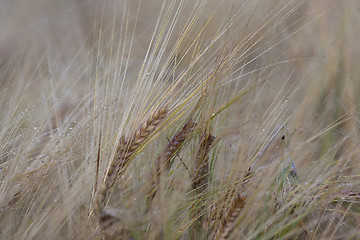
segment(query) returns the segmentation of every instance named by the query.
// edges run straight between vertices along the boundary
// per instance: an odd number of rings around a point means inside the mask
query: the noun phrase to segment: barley
[[[155,113],[132,134],[131,138],[127,139],[123,135],[120,139],[115,155],[108,171],[105,178],[103,187],[99,194],[98,203],[98,208],[103,208],[107,199],[109,190],[113,187],[115,183],[121,176],[131,161],[133,155],[140,146],[147,140],[150,135],[167,115],[168,111],[166,107],[163,107],[155,112]]]
[[[230,207],[227,212],[225,217],[217,231],[215,235],[214,240],[223,240],[228,239],[229,236],[235,225],[236,220],[239,215],[241,211],[241,209],[243,209],[245,205],[245,197],[240,197],[242,196],[238,195],[237,196],[233,201]]]
[[[159,156],[152,169],[150,176],[151,189],[148,195],[148,206],[150,206],[152,200],[155,196],[156,192],[156,189],[160,182],[160,173],[164,167],[168,171],[171,167],[173,158],[183,145],[186,139],[189,137],[195,126],[195,125],[190,118],[179,131],[178,131],[167,145],[162,154]]]

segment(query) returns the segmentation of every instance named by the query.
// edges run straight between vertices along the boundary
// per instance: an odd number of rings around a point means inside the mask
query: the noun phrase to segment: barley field
[[[320,239],[360,239],[360,0],[127,0],[38,0],[22,1],[2,0],[0,12],[0,239],[215,239]]]

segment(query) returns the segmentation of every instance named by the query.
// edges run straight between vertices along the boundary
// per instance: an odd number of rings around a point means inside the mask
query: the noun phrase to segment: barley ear
[[[194,190],[198,193],[204,192],[207,186],[208,181],[209,159],[208,154],[215,139],[214,135],[209,134],[203,136],[200,143],[199,150],[196,156],[195,163],[195,172],[193,176],[192,186]]]
[[[155,197],[156,193],[156,189],[160,183],[160,178],[161,172],[165,170],[168,171],[171,167],[173,158],[183,145],[185,141],[191,134],[195,126],[195,125],[190,118],[177,133],[173,137],[167,145],[162,153],[158,158],[155,163],[150,174],[150,181],[149,181],[151,185],[149,193],[147,199],[147,206],[149,207],[153,198]]]
[[[163,107],[153,113],[150,118],[139,126],[130,136],[130,138],[127,138],[124,136],[121,137],[118,144],[115,155],[105,176],[104,183],[102,188],[99,192],[97,200],[97,207],[99,210],[103,208],[107,199],[109,191],[114,185],[124,172],[126,168],[130,163],[134,154],[149,137],[163,120],[166,116],[168,112],[167,107]]]
[[[234,227],[236,222],[237,217],[239,216],[241,211],[244,207],[246,198],[239,195],[237,195],[235,199],[233,201],[230,207],[226,213],[225,217],[221,223],[214,237],[214,240],[224,240],[229,238],[230,234]]]
[[[193,230],[193,238],[203,238],[204,228],[204,223],[206,219],[203,214],[204,206],[204,196],[206,196],[206,192],[208,188],[209,176],[209,159],[208,154],[215,139],[215,137],[211,134],[206,134],[206,133],[201,136],[199,148],[195,158],[195,171],[192,178],[192,188],[194,191],[196,199],[193,208],[193,212],[191,213],[192,217],[196,219],[192,226]]]

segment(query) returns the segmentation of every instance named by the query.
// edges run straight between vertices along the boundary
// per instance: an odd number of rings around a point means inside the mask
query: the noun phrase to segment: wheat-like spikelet
[[[199,150],[196,156],[195,163],[195,172],[193,176],[192,186],[196,191],[198,193],[204,192],[206,188],[208,180],[209,160],[208,154],[215,139],[214,135],[208,134],[210,135],[204,135],[202,138],[199,148]]]
[[[163,107],[158,110],[154,112],[154,114],[133,133],[129,139],[126,139],[125,136],[121,137],[117,148],[116,153],[111,163],[105,178],[103,187],[100,192],[97,201],[98,207],[99,209],[103,208],[106,201],[109,189],[113,187],[115,183],[123,173],[130,162],[131,158],[138,148],[147,140],[150,135],[156,128],[166,116],[168,112],[167,107]]]
[[[148,198],[148,207],[151,203],[151,200],[155,197],[156,189],[160,182],[160,173],[162,170],[162,168],[169,170],[171,167],[173,158],[183,145],[185,141],[191,134],[195,126],[195,125],[190,118],[183,126],[174,136],[171,140],[167,145],[163,152],[158,158],[154,165],[150,174],[150,179],[151,187],[150,192]]]
[[[199,149],[196,155],[195,160],[195,171],[192,178],[192,188],[196,196],[196,199],[193,205],[192,209],[194,209],[190,215],[197,220],[193,224],[193,238],[202,238],[202,232],[204,232],[204,223],[205,217],[204,219],[203,211],[204,207],[202,203],[204,202],[202,198],[204,197],[207,189],[208,184],[209,168],[209,159],[208,154],[215,139],[213,135],[204,133],[202,136],[200,142]]]
[[[242,180],[235,181],[233,186],[225,190],[225,191],[220,198],[213,203],[209,208],[209,212],[207,222],[208,229],[213,230],[216,222],[217,216],[222,216],[226,210],[226,209],[223,208],[224,202],[228,199],[235,195],[238,190],[242,193],[244,192],[250,180],[253,176],[254,175],[254,171],[253,171],[250,166],[247,171],[246,171]]]
[[[163,164],[164,162],[167,170],[171,167],[171,161],[175,154],[179,151],[182,146],[184,142],[191,133],[195,125],[195,122],[194,124],[190,118],[184,125],[177,133],[172,139],[165,149],[165,150],[162,156],[159,157]]]
[[[226,215],[217,231],[214,237],[214,240],[223,240],[228,239],[229,236],[234,227],[237,218],[244,207],[246,198],[241,196],[240,197],[240,194],[236,196],[226,214]]]

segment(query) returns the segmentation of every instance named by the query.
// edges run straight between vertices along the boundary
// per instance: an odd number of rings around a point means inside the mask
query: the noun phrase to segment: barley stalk
[[[101,210],[105,205],[108,195],[109,190],[113,187],[115,183],[125,171],[131,160],[133,155],[138,149],[148,138],[151,134],[166,116],[168,112],[167,108],[163,107],[156,111],[154,113],[147,121],[140,125],[140,126],[131,136],[131,138],[127,139],[123,136],[121,137],[114,157],[112,161],[105,177],[103,187],[100,192],[97,200],[98,208]]]
[[[148,199],[148,206],[150,206],[152,200],[155,196],[156,192],[156,189],[160,182],[160,174],[163,168],[167,170],[171,168],[173,158],[183,145],[185,141],[190,135],[195,125],[190,118],[179,131],[178,131],[167,145],[162,154],[158,158],[153,167],[150,176],[151,188]]]
[[[195,172],[193,178],[192,185],[193,189],[195,189],[197,193],[201,193],[205,191],[207,186],[208,180],[209,159],[208,154],[215,139],[214,135],[209,134],[204,136],[203,137],[200,144],[198,153],[197,154],[195,164]]]
[[[217,231],[214,237],[214,240],[223,240],[228,239],[229,236],[235,225],[237,217],[238,217],[241,211],[244,207],[246,198],[245,197],[241,197],[240,194],[236,196],[226,214],[226,215]]]
[[[216,221],[216,216],[222,216],[224,213],[226,209],[222,209],[224,208],[222,206],[225,200],[230,198],[235,194],[236,194],[237,189],[241,188],[240,189],[243,193],[245,189],[250,180],[253,176],[254,175],[254,171],[253,171],[250,166],[247,171],[246,171],[242,180],[243,181],[238,181],[234,182],[234,186],[226,190],[222,197],[220,198],[210,207],[208,220],[207,225],[209,229],[213,229]]]
[[[171,168],[171,161],[174,156],[179,150],[182,146],[184,142],[191,133],[195,125],[190,118],[184,125],[177,133],[172,139],[165,149],[162,159],[161,159],[163,163],[165,163],[167,169]]]
[[[204,217],[202,212],[204,208],[202,202],[203,202],[202,198],[203,198],[206,192],[208,184],[209,164],[209,159],[208,154],[215,139],[213,135],[204,133],[202,137],[200,142],[199,149],[195,158],[195,171],[192,180],[192,188],[195,190],[196,198],[194,205],[198,206],[193,206],[194,212],[193,210],[192,215],[196,220],[193,225],[194,232],[193,233],[193,238],[202,238],[203,228],[204,224]]]

